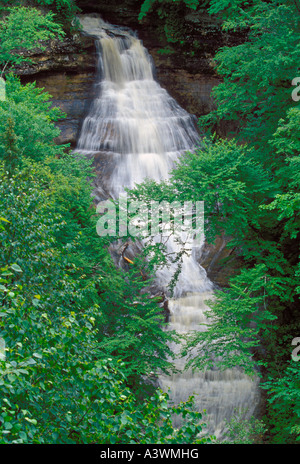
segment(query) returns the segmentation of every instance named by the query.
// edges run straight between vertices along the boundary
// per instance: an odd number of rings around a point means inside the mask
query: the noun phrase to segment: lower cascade
[[[96,42],[98,53],[98,71],[97,94],[83,123],[77,146],[75,151],[94,159],[101,172],[95,183],[95,199],[99,201],[105,198],[117,198],[127,188],[131,188],[148,177],[157,181],[167,179],[178,157],[186,151],[195,149],[201,142],[192,116],[179,106],[175,100],[161,87],[154,77],[155,70],[150,55],[132,31],[108,24],[96,16],[82,15],[80,20],[84,33],[94,37]],[[206,432],[221,437],[225,427],[224,420],[230,420],[234,410],[244,411],[244,419],[253,415],[258,403],[258,394],[257,379],[252,380],[237,369],[222,371],[213,371],[199,372],[183,371],[170,376],[160,375],[159,382],[164,391],[170,388],[171,400],[177,402],[186,400],[192,394],[195,398],[195,403],[199,411],[206,409],[207,415],[203,418],[207,424]],[[172,297],[169,301],[170,317],[170,328],[184,334],[192,330],[205,330],[203,324],[206,320],[204,312],[209,309],[204,301],[213,297],[213,285],[193,254],[184,258],[181,272]],[[158,285],[165,289],[172,276],[172,270],[166,269],[157,273]],[[185,360],[178,355],[174,364],[179,370],[183,369]],[[168,246],[174,249],[176,245],[171,240]],[[174,352],[179,350],[179,346],[174,346]]]

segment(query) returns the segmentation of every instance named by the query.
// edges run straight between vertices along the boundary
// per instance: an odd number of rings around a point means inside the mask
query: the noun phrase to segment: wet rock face
[[[227,246],[229,241],[230,241],[228,237],[220,236],[216,236],[214,243],[209,244],[206,242],[201,250],[201,254],[197,258],[197,260],[201,266],[205,269],[210,280],[218,287],[224,287],[228,286],[230,277],[235,274],[237,269],[241,268],[243,264],[242,259],[238,254],[238,251]]]
[[[72,148],[75,148],[82,120],[88,109],[94,95],[94,85],[95,72],[85,72],[71,73],[60,71],[57,72],[43,73],[33,78],[23,79],[24,83],[32,80],[36,81],[38,87],[43,88],[52,96],[52,105],[59,107],[66,114],[66,118],[57,122],[57,126],[62,131],[56,142],[60,144],[70,143]]]
[[[61,144],[70,143],[73,149],[75,146],[81,122],[94,96],[94,87],[96,68],[96,53],[93,39],[83,36],[73,39],[67,39],[62,42],[52,41],[48,44],[45,50],[36,49],[31,52],[30,57],[33,63],[24,63],[16,68],[16,72],[21,78],[23,84],[35,81],[38,87],[42,88],[52,96],[52,105],[60,107],[66,114],[67,118],[57,122],[57,125],[61,131],[61,135],[57,138],[56,143]]]
[[[20,53],[32,60],[33,63],[25,62],[15,67],[15,72],[19,75],[23,76],[30,75],[36,75],[43,72],[51,72],[64,71],[62,72],[94,71],[95,65],[95,59],[94,55],[95,51],[94,41],[90,38],[82,35],[78,35],[73,38],[67,38],[61,41],[54,40],[44,43],[44,49],[36,48],[29,52],[26,50]]]
[[[174,69],[170,60],[165,60],[160,57],[155,50],[150,50],[150,53],[154,60],[156,67],[157,77],[160,83],[180,105],[190,113],[196,116],[197,118],[210,112],[214,107],[214,102],[211,93],[212,89],[221,82],[215,76],[203,75],[201,73],[193,74],[184,69]]]

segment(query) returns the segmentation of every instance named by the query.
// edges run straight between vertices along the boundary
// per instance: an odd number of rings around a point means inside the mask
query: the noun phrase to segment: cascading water
[[[135,183],[139,183],[147,177],[158,180],[167,178],[170,171],[179,155],[184,151],[193,148],[200,140],[194,125],[193,118],[177,104],[153,78],[153,66],[151,58],[139,40],[131,33],[107,24],[99,19],[91,17],[82,17],[81,22],[84,30],[95,37],[99,53],[99,71],[100,75],[99,92],[83,124],[76,151],[100,157],[109,161],[111,171],[107,177],[101,179],[105,193],[115,198],[127,187],[133,187]]]
[[[142,44],[131,31],[105,23],[98,16],[80,16],[80,21],[86,34],[95,37],[99,59],[99,72],[98,93],[83,123],[76,151],[96,159],[102,170],[95,188],[95,199],[116,198],[123,192],[125,187],[131,188],[146,178],[157,180],[167,179],[175,161],[187,150],[192,150],[200,143],[199,136],[195,128],[193,117],[180,107],[158,83],[154,78],[154,69],[151,58]],[[219,435],[223,432],[225,418],[229,419],[235,408],[240,409],[247,409],[246,417],[252,414],[257,403],[257,384],[236,369],[223,372],[216,371],[198,372],[194,373],[187,371],[171,376],[160,376],[160,383],[164,389],[170,388],[171,400],[182,401],[195,394],[196,404],[199,410],[207,409],[208,432]],[[197,263],[194,253],[183,257],[182,269],[175,290],[173,298],[169,300],[170,316],[170,328],[182,333],[192,330],[204,330],[203,324],[206,320],[204,313],[207,308],[204,301],[212,296],[213,284],[207,277],[205,270]],[[160,286],[165,289],[174,271],[173,267],[159,271],[156,277]],[[175,366],[181,370],[184,366],[184,360],[178,355]],[[168,245],[172,251],[176,251],[176,244],[170,240]],[[179,348],[174,346],[175,353]]]

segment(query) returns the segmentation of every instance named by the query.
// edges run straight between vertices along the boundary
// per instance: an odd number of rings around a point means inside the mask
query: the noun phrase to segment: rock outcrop
[[[46,48],[44,50],[37,48],[26,54],[33,61],[30,63],[23,63],[14,69],[21,78],[23,84],[35,81],[38,87],[45,89],[52,97],[52,102],[53,106],[59,106],[65,113],[67,117],[57,123],[58,126],[61,131],[61,136],[56,140],[58,144],[69,143],[75,148],[78,133],[81,122],[93,97],[93,85],[95,81],[96,65],[96,53],[93,39],[82,35],[78,35],[72,39],[66,39],[62,41],[52,41],[46,44]]]

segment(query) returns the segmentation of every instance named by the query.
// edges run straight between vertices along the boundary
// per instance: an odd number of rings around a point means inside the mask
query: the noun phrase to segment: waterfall
[[[83,123],[76,151],[94,159],[100,171],[95,190],[95,198],[99,200],[109,197],[116,199],[123,192],[125,187],[132,188],[146,178],[150,178],[159,181],[167,178],[178,157],[188,150],[192,150],[201,144],[193,117],[178,105],[176,101],[161,87],[154,77],[155,71],[151,57],[140,41],[130,30],[107,24],[98,17],[84,15],[79,18],[84,32],[95,38],[98,52],[98,92]],[[257,383],[235,368],[224,372],[217,371],[197,372],[186,371],[170,376],[161,375],[159,380],[163,389],[171,388],[171,399],[178,402],[186,399],[194,394],[198,410],[207,409],[208,432],[221,435],[224,428],[224,418],[230,419],[235,408],[247,410],[245,417],[252,415],[257,403]],[[213,283],[208,279],[205,270],[197,263],[194,249],[191,254],[184,256],[181,271],[173,296],[169,301],[170,315],[170,329],[174,328],[182,334],[192,330],[205,330],[203,323],[207,322],[204,312],[208,309],[204,301],[213,296]],[[160,270],[156,276],[159,284],[165,289],[174,271],[173,267]],[[177,368],[183,369],[185,360],[177,355],[175,364]],[[168,245],[172,251],[176,251],[176,244],[171,239]],[[179,348],[174,346],[175,353]]]
[[[115,199],[123,191],[125,187],[133,187],[135,183],[140,183],[147,177],[157,180],[166,179],[175,162],[183,151],[191,149],[199,143],[199,137],[192,117],[177,104],[153,77],[154,67],[150,56],[140,42],[132,33],[109,25],[97,18],[83,17],[81,21],[84,30],[95,37],[98,50],[100,79],[98,96],[94,101],[89,113],[85,118],[76,150],[100,159],[105,168],[109,163],[109,175],[101,179],[104,192]]]

